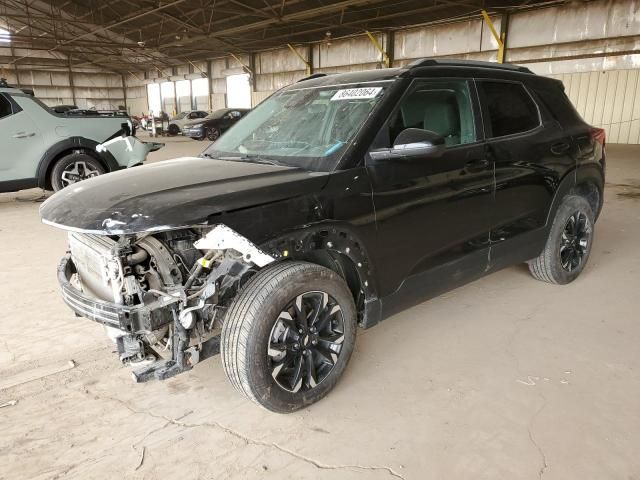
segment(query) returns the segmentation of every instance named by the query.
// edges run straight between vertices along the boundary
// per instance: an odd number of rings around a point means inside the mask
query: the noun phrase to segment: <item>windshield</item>
[[[300,167],[307,170],[320,171],[332,171],[363,124],[383,96],[385,88],[384,84],[356,85],[290,89],[275,94],[260,104],[203,153],[204,156],[234,160],[265,161],[271,163]]]

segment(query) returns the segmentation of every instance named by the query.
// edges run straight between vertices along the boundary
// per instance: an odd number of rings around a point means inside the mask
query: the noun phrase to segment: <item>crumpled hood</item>
[[[306,171],[295,167],[286,167],[238,161],[226,161],[203,158],[182,158],[132,168],[89,179],[59,191],[41,205],[40,214],[43,222],[68,230],[107,234],[130,234],[192,226],[207,222],[208,218],[214,214],[295,197],[318,191],[325,185],[329,174]]]

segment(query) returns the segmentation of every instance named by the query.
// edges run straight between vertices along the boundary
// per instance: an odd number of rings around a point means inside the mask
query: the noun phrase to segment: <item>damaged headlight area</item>
[[[201,360],[219,352],[219,333],[224,312],[239,289],[258,269],[274,261],[272,257],[225,225],[218,225],[210,229],[187,229],[148,234],[109,236],[73,232],[69,234],[69,251],[59,267],[58,276],[65,302],[78,315],[105,325],[109,336],[116,342],[121,361],[133,365],[133,378],[140,383],[153,378],[164,379],[189,369]]]

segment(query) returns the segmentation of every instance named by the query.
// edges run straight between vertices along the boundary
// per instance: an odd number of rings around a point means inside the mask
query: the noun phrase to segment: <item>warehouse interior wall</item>
[[[50,69],[34,70],[0,68],[0,77],[6,78],[9,84],[24,88],[33,89],[36,96],[46,104],[50,106],[59,105],[76,105],[81,108],[94,108],[100,110],[112,110],[124,105],[125,101],[125,90],[123,82],[123,75],[87,69],[72,71]]]
[[[575,2],[491,16],[496,30],[506,32],[506,62],[525,65],[536,73],[560,79],[578,110],[587,121],[607,129],[609,142],[640,143],[640,97],[636,95],[640,65],[640,0],[600,0],[591,2]],[[124,75],[86,70],[70,73],[66,71],[25,71],[8,68],[0,69],[0,74],[16,85],[34,88],[36,94],[48,104],[73,103],[85,108],[114,108],[125,103],[129,113],[138,115],[150,109],[148,94],[150,84],[160,84],[161,108],[169,114],[192,108],[213,110],[229,106],[227,77],[250,74],[250,103],[255,106],[275,91],[304,77],[310,72],[344,72],[386,67],[383,54],[366,34],[349,37],[329,39],[312,44],[296,45],[274,50],[204,60],[162,70],[132,73]],[[419,58],[428,57],[497,61],[498,45],[483,18],[478,17],[449,22],[371,33],[389,57],[391,67],[402,67]],[[176,96],[176,85],[181,92]]]

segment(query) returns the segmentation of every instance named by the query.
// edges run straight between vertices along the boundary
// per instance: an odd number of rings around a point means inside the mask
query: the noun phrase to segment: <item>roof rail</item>
[[[455,66],[499,69],[513,71],[523,73],[528,73],[533,74],[533,72],[528,68],[513,64],[503,64],[492,62],[469,60],[464,60],[451,58],[445,59],[424,58],[413,61],[406,67],[410,69],[422,67],[439,66]]]
[[[299,83],[304,81],[322,77],[329,75],[326,73],[318,72],[320,73],[315,73],[305,77],[297,81],[296,83]]]

